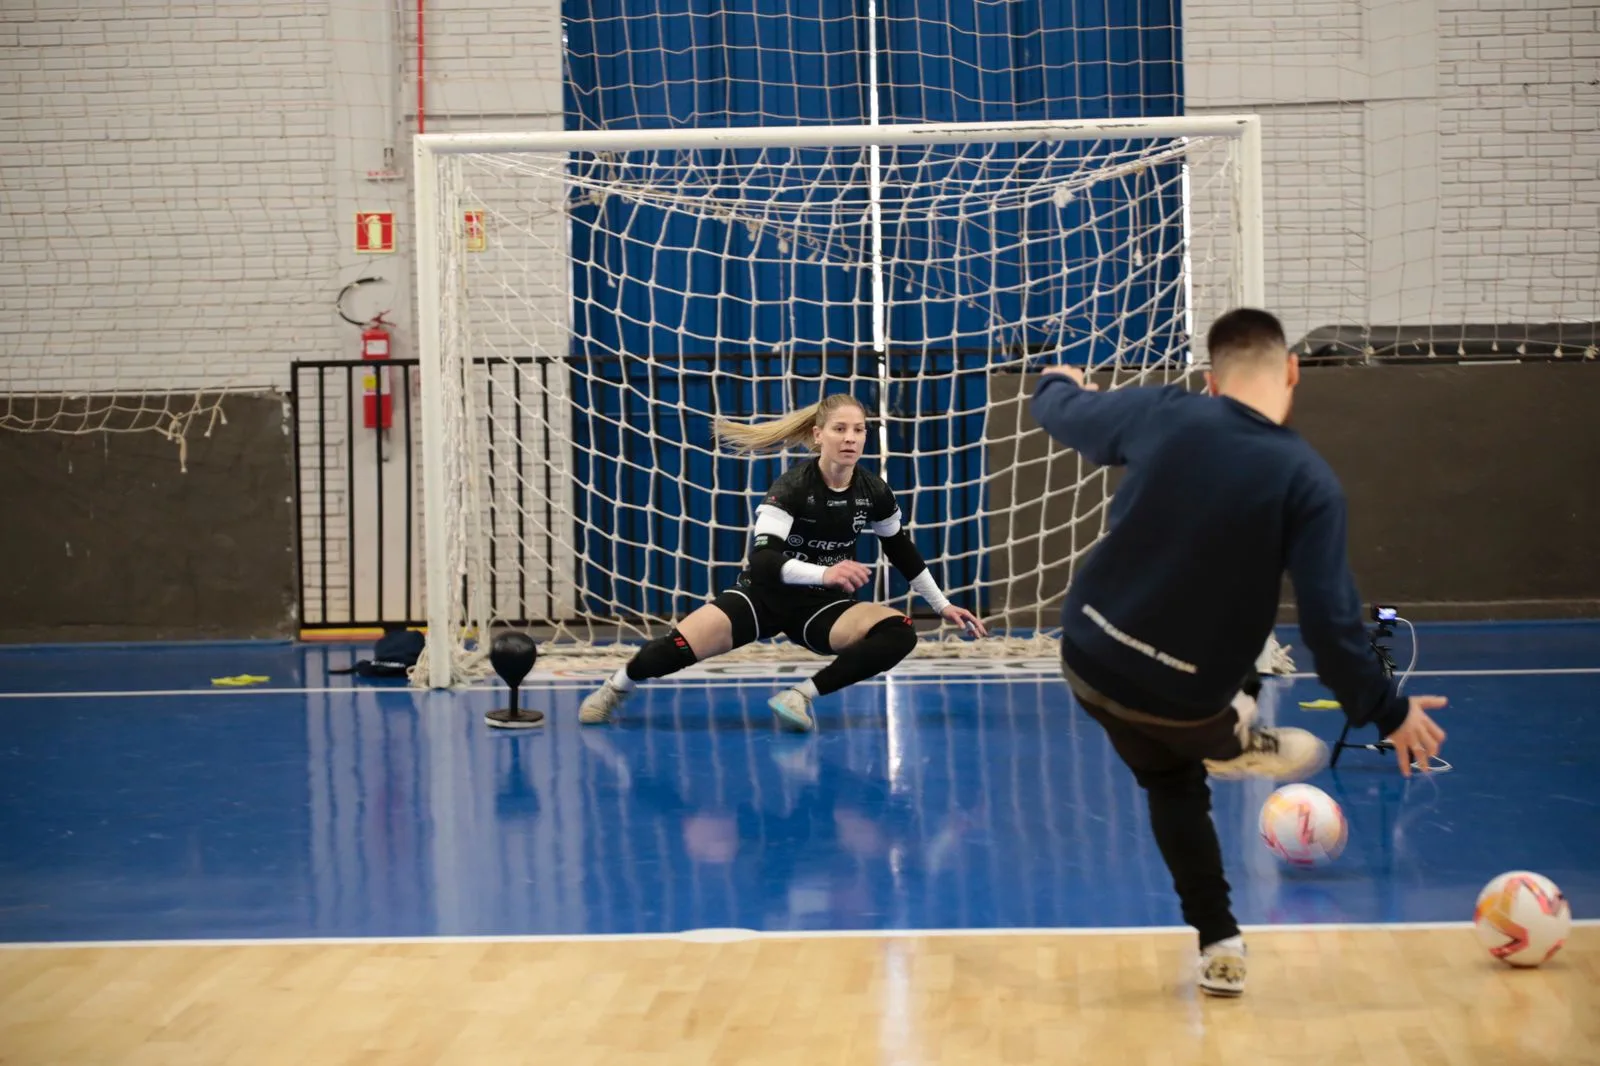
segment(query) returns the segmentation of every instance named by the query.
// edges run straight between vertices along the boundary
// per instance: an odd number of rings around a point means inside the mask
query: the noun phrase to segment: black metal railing
[[[577,577],[557,570],[558,541],[554,449],[558,444],[551,430],[551,375],[567,373],[564,361],[548,356],[474,358],[482,373],[483,444],[487,454],[486,472],[487,496],[485,514],[490,581],[486,596],[490,617],[521,625],[568,620],[558,606],[556,589],[561,582],[572,583]],[[529,367],[537,370],[536,415],[529,405],[532,380],[527,374]],[[508,508],[502,501],[502,488],[516,501]],[[538,512],[537,535],[529,530],[535,508]],[[569,477],[566,492],[577,491]],[[530,440],[531,421],[538,427]]]
[[[418,414],[414,388],[417,360],[380,361],[298,361],[292,364],[291,406],[297,494],[296,506],[300,617],[302,629],[369,628],[396,625],[421,625],[424,618],[418,529],[420,476],[417,468]],[[389,427],[376,413],[388,407]]]
[[[422,519],[421,428],[417,359],[299,361],[292,364],[292,412],[297,494],[296,505],[300,617],[302,630],[356,629],[425,625]],[[551,454],[550,374],[564,372],[562,361],[548,357],[475,359],[486,368],[482,376],[484,420],[481,443],[487,454],[488,501],[485,515],[491,584],[487,592],[490,615],[511,625],[557,620],[556,584],[576,580],[555,567],[556,519]],[[537,363],[538,398],[528,398],[524,370]],[[382,404],[388,398],[389,426],[372,415]],[[538,513],[543,535],[531,533],[531,519]],[[515,500],[514,508],[497,494],[503,487]],[[530,431],[534,448],[521,447]]]

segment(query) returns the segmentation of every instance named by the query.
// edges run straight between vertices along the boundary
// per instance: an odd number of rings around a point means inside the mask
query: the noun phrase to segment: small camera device
[[[1378,659],[1386,677],[1393,677],[1396,668],[1389,646],[1381,642],[1394,636],[1394,623],[1399,619],[1398,608],[1390,605],[1373,604],[1371,608],[1371,618],[1376,623],[1375,631],[1369,638],[1370,646]]]
[[[1396,623],[1411,627],[1411,623],[1400,616],[1398,607],[1373,603],[1370,608],[1370,618],[1374,624],[1369,635],[1369,645],[1386,679],[1392,679],[1397,671],[1391,648],[1386,641],[1394,636]],[[1334,743],[1330,767],[1337,767],[1340,756],[1345,748],[1361,748],[1382,753],[1395,751],[1393,745],[1380,737],[1375,743],[1350,742],[1346,739],[1352,727],[1347,720],[1338,740]],[[1449,764],[1435,756],[1429,760],[1428,769],[1438,772],[1450,770]],[[1412,666],[1416,660],[1415,633],[1413,628]],[[1406,679],[1402,676],[1401,685]]]

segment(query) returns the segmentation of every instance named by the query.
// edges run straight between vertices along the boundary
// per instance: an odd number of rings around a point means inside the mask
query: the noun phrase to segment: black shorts
[[[711,602],[730,618],[733,637],[732,648],[782,633],[792,641],[818,654],[827,655],[832,653],[828,637],[832,627],[841,615],[858,601],[849,594],[835,589],[804,586],[785,586],[780,590],[751,586],[728,588]]]

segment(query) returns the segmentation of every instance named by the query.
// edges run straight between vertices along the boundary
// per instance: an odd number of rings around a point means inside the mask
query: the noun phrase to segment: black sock
[[[825,695],[888,670],[909,655],[917,643],[917,636],[909,617],[897,616],[879,622],[854,644],[840,652],[834,661],[811,678],[819,695]]]
[[[666,676],[684,669],[698,661],[695,653],[681,633],[675,628],[665,636],[654,639],[645,644],[628,663],[625,669],[628,679],[639,681]]]

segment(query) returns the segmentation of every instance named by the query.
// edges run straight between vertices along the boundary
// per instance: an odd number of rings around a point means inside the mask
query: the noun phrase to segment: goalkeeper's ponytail
[[[817,403],[791,412],[779,418],[750,424],[734,423],[721,418],[714,421],[713,432],[718,440],[731,445],[735,451],[751,454],[783,448],[814,447],[813,427],[823,425],[833,412],[842,407],[855,407],[865,413],[865,407],[847,393],[829,394]]]

